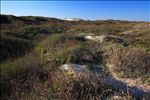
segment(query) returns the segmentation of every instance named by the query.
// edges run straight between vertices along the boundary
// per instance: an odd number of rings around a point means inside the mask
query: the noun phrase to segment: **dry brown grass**
[[[122,76],[122,77],[135,78],[143,77],[143,78],[147,76],[149,76],[150,70],[150,61],[149,63],[150,59],[150,55],[149,53],[145,53],[145,52],[137,48],[125,48],[121,51],[119,51],[115,50],[117,51],[114,50],[110,56],[108,58],[108,63],[109,63],[115,66],[115,71],[119,73],[123,73]]]
[[[65,71],[48,69],[40,69],[33,73],[27,73],[26,71],[26,76],[20,76],[20,78],[12,79],[11,80],[6,82],[5,85],[6,87],[6,83],[7,83],[9,87],[5,88],[8,90],[6,95],[3,95],[2,99],[5,100],[51,100],[55,99],[60,100],[102,100],[108,98],[114,98],[112,97],[117,96],[128,99],[129,100],[128,98],[132,98],[131,96],[121,91],[117,90],[115,90],[110,86],[106,84],[105,83],[101,77],[99,77],[99,75],[91,73],[87,73],[77,74],[79,73],[73,74],[67,74]],[[43,81],[44,77],[46,77],[45,80],[44,79]],[[35,71],[34,68],[33,71]]]

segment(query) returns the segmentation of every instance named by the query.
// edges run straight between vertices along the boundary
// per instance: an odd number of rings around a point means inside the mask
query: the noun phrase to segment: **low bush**
[[[18,82],[14,80],[13,83],[17,83],[17,85],[14,84],[13,93],[7,98],[13,100],[17,99],[28,100],[42,100],[40,99],[49,100],[53,99],[62,100],[82,100],[84,99],[89,100],[93,100],[93,99],[97,100],[106,99],[110,99],[114,97],[112,96],[120,96],[120,98],[125,99],[134,99],[134,98],[127,94],[123,92],[118,90],[114,90],[111,86],[108,85],[97,75],[90,73],[77,74],[76,77],[68,76],[65,72],[58,70],[57,71],[53,71],[49,72],[47,81],[43,82],[42,82],[36,78],[35,77],[31,78],[23,83],[24,84],[18,84]],[[27,85],[29,89],[26,88]],[[17,87],[17,91],[16,89]]]
[[[52,80],[53,87],[51,89],[53,92],[52,97],[59,99],[63,99],[64,100],[68,99],[75,100],[91,100],[95,99],[97,100],[101,99],[105,99],[109,96],[114,94],[112,93],[115,93],[115,90],[112,89],[111,86],[106,85],[101,78],[94,74],[90,73],[76,74],[75,76],[77,77],[69,76],[68,75],[64,73],[66,72],[57,71],[55,74],[56,77],[53,77]]]
[[[118,73],[123,73],[122,77],[135,78],[144,77],[148,75],[149,75],[150,71],[150,54],[140,50],[141,49],[135,48],[126,48],[121,51],[117,51],[111,52],[113,53],[109,56],[108,61],[110,64],[114,65],[115,69]]]

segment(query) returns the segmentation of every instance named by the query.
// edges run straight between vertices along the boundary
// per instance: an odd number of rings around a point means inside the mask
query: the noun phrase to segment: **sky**
[[[149,0],[145,1],[131,1],[127,0],[129,1],[1,1],[1,14],[10,14],[18,16],[43,16],[47,17],[66,18],[77,18],[93,20],[105,20],[110,19],[121,20],[140,21],[149,21],[150,23],[150,2]]]

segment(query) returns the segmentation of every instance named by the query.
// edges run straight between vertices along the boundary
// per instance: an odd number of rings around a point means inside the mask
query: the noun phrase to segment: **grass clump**
[[[76,38],[72,38],[74,37],[58,34],[57,35],[53,35],[49,37],[44,41],[36,48],[36,52],[39,52],[37,53],[41,55],[39,55],[44,61],[46,63],[52,64],[54,66],[61,65],[61,64],[69,62],[71,55],[73,52],[74,51],[77,49],[81,48],[81,43],[77,40],[74,39]]]
[[[101,56],[102,52],[100,48],[100,47],[93,46],[93,43],[88,42],[84,40],[84,39],[80,37],[76,37],[71,35],[66,35],[56,34],[58,35],[53,35],[49,37],[39,45],[36,49],[36,50],[41,58],[43,59],[45,63],[48,63],[53,66],[59,65],[67,63],[82,64],[87,65],[94,64],[98,64],[102,62],[102,58]]]
[[[25,52],[29,51],[31,47],[32,49],[33,45],[30,41],[28,41],[23,39],[15,38],[7,36],[0,35],[0,40],[1,38],[0,44],[1,48],[0,52],[1,58],[0,56],[0,61],[3,61],[9,58],[9,59],[11,58],[15,58],[17,57],[25,54]]]
[[[132,78],[141,78],[143,79],[144,77],[148,77],[150,72],[149,68],[150,63],[149,62],[150,58],[150,54],[145,52],[140,49],[136,48],[132,48],[128,47],[129,48],[124,48],[124,49],[120,51],[116,51],[116,50],[111,53],[108,59],[108,61],[109,63],[115,66],[115,68],[114,68],[117,73],[122,73],[121,77]]]

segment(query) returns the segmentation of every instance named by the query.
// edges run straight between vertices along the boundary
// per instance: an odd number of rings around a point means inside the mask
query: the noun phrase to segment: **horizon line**
[[[117,19],[112,18],[108,19],[89,19],[78,17],[70,17],[72,18],[68,17],[59,17],[51,16],[37,15],[19,15],[11,14],[7,14],[1,13],[0,15],[10,15],[18,17],[26,17],[30,16],[35,17],[43,17],[50,18],[54,18],[62,20],[69,19],[80,19],[86,21],[98,21],[103,20],[101,21],[110,20],[117,20],[115,21],[119,20],[117,21],[123,21],[136,22],[150,22],[149,20],[147,21],[138,20],[134,20],[120,19],[119,18]]]

